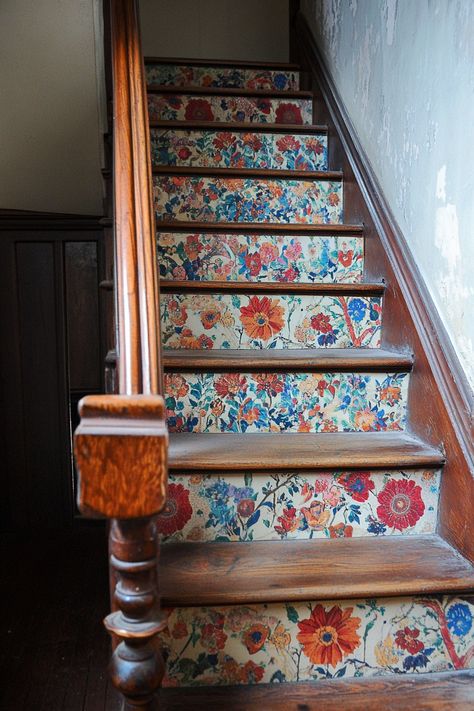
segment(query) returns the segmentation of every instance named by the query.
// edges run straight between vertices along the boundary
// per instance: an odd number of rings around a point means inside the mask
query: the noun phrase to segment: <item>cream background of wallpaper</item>
[[[151,56],[166,56],[288,62],[288,0],[139,0],[142,22],[142,38],[144,53]]]
[[[311,26],[319,47],[390,207],[408,243],[453,342],[470,382],[474,384],[474,41],[474,1],[465,0],[302,0],[302,9]]]

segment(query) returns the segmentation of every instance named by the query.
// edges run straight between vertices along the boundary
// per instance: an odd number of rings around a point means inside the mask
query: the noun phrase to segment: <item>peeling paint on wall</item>
[[[388,202],[407,240],[469,378],[474,386],[474,233],[474,71],[474,3],[466,0],[376,0],[302,0],[302,8],[313,29],[315,37]]]

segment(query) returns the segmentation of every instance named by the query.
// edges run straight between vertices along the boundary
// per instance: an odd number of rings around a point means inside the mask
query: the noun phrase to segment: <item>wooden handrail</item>
[[[111,27],[112,79],[114,106],[114,167],[113,171],[114,201],[117,339],[119,393],[124,394],[156,394],[161,391],[160,378],[159,288],[157,275],[151,163],[146,92],[140,37],[137,0],[111,0]]]
[[[103,622],[112,636],[114,650],[111,663],[112,681],[125,697],[126,709],[153,709],[164,672],[159,637],[167,622],[160,611],[158,588],[158,565],[159,547],[156,519],[166,500],[168,438],[161,382],[158,275],[157,277],[153,193],[146,90],[140,39],[137,0],[110,0],[108,8],[110,19],[110,50],[112,61],[113,127],[113,203],[115,290],[115,360],[118,377],[118,394],[87,396],[79,405],[81,421],[75,433],[75,454],[78,473],[78,505],[84,515],[110,518],[110,575],[112,591],[112,611]]]

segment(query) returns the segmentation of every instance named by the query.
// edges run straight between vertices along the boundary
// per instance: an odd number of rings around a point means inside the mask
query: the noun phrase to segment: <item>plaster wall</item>
[[[100,32],[101,15],[98,0],[0,0],[0,208],[88,214],[102,214],[101,147],[101,108],[103,101],[103,84]]]
[[[302,0],[302,7],[365,151],[396,219],[407,240],[453,342],[469,379],[474,384],[474,26],[474,3],[466,0]]]
[[[288,62],[288,0],[194,0],[140,0],[140,9],[142,21],[142,39],[144,54],[151,56],[165,56]]]

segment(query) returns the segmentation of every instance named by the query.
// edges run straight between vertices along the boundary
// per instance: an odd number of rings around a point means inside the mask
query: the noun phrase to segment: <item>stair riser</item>
[[[197,234],[160,233],[157,240],[158,262],[161,277],[170,280],[268,282],[329,283],[357,283],[363,280],[363,238],[353,237],[312,236],[308,235],[298,236],[272,234],[266,235],[243,235],[205,233]]]
[[[408,374],[298,373],[173,373],[166,373],[164,379],[169,431],[174,432],[334,432],[403,430],[405,426]]]
[[[288,134],[237,132],[222,132],[197,130],[151,129],[151,139],[152,161],[154,165],[232,168],[242,168],[314,170],[327,170],[327,138],[325,134],[315,135],[298,135],[294,137]]]
[[[462,598],[428,596],[333,602],[314,602],[206,608],[176,608],[169,613],[168,629],[162,637],[167,658],[164,686],[193,686],[247,684],[284,681],[288,682],[325,679],[441,671],[472,667],[474,663],[474,632],[472,624],[474,605]]]
[[[312,99],[266,98],[247,96],[221,96],[217,95],[199,96],[180,94],[154,94],[148,95],[148,105],[150,120],[170,120],[193,121],[271,123],[300,125],[305,124],[312,124]]]
[[[165,542],[184,541],[192,542],[315,539],[420,534],[433,533],[436,528],[440,472],[429,470],[409,470],[405,471],[253,473],[241,474],[203,475],[171,474],[166,509],[158,518],[158,529],[163,535]]]
[[[312,224],[341,224],[343,220],[343,198],[341,181],[310,180],[205,177],[193,176],[163,176],[154,176],[154,202],[157,220],[216,222],[266,222]]]
[[[317,296],[307,295],[255,296],[245,294],[164,294],[160,296],[163,344],[165,348],[241,348],[245,349],[262,348],[379,347],[380,341],[382,297]]]
[[[182,66],[170,64],[146,64],[146,79],[148,84],[167,86],[186,87],[200,87],[239,88],[255,90],[289,90],[294,91],[299,90],[299,71],[279,71],[264,69],[254,69],[196,66]]]

